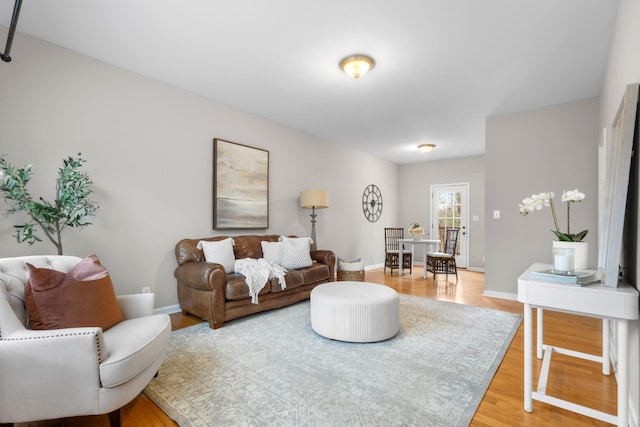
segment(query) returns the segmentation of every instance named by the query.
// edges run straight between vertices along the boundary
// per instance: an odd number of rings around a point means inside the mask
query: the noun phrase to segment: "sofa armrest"
[[[202,262],[186,262],[176,268],[174,275],[181,285],[200,290],[213,291],[217,284],[218,289],[222,289],[226,283],[226,272],[221,264]]]
[[[155,298],[153,293],[141,293],[139,294],[120,295],[116,296],[118,303],[124,319],[129,319],[153,315],[154,313],[154,308]]]
[[[42,361],[38,363],[44,366],[51,361],[53,355],[66,354],[76,355],[71,359],[88,357],[94,361],[93,366],[102,361],[103,357],[100,352],[105,351],[103,333],[101,327],[79,327],[70,328],[43,330],[22,329],[0,338],[0,346],[7,350],[7,353],[3,352],[3,362],[0,366],[4,370],[5,354],[9,356],[11,350],[19,352],[24,349],[35,348],[40,350],[33,353],[27,352],[21,353],[25,358],[32,357]]]
[[[335,276],[336,256],[332,251],[328,250],[317,250],[315,251],[311,251],[311,258],[317,262],[325,264],[329,266],[331,280],[334,280]]]
[[[107,356],[101,328],[88,327],[45,330],[22,329],[0,339],[0,351],[2,358],[0,365],[0,391],[0,396],[15,396],[16,384],[23,384],[22,389],[43,394],[43,400],[60,393],[60,387],[64,388],[73,382],[76,389],[81,390],[99,385],[98,364]],[[48,392],[42,393],[44,388],[48,388]]]
[[[220,264],[197,261],[181,263],[174,272],[178,287],[178,297],[182,310],[208,320],[212,328],[221,327],[226,318],[226,309],[225,288],[227,280],[226,272]]]
[[[94,327],[48,330],[33,330],[23,329],[2,337],[0,344],[1,361],[0,368],[0,414],[11,414],[27,417],[46,412],[58,405],[62,407],[74,407],[79,404],[86,406],[87,399],[96,400],[97,396],[86,392],[90,390],[96,390],[100,387],[99,364],[106,355],[102,329]],[[0,415],[0,422],[10,422],[3,419]]]

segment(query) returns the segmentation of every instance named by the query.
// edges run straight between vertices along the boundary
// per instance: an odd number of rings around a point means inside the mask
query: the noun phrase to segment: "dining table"
[[[411,245],[412,247],[419,246],[424,246],[423,259],[423,263],[424,269],[423,276],[426,280],[427,276],[427,253],[437,251],[438,244],[441,242],[437,239],[412,239],[399,239],[399,256],[398,271],[399,275],[403,275],[403,262],[400,260],[403,260],[403,254],[411,251],[406,249],[405,250],[405,245]],[[433,250],[428,250],[433,247]]]

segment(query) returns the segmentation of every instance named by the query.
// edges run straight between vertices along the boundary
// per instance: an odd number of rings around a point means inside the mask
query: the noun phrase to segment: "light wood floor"
[[[523,410],[523,326],[521,324],[470,425],[475,426],[507,427],[518,426],[608,426],[608,424],[534,401],[532,414]],[[401,293],[518,313],[522,313],[522,306],[519,302],[484,297],[484,274],[460,270],[458,283],[450,275],[448,283],[440,274],[437,281],[422,278],[422,267],[414,267],[413,274],[399,277],[396,270],[393,275],[383,273],[382,268],[365,272],[365,280],[390,286]],[[602,376],[601,365],[596,363],[554,354],[547,389],[548,394],[570,400],[605,412],[614,413],[616,409],[616,384],[614,376]],[[601,354],[601,321],[593,318],[550,312],[545,313],[545,342],[588,353]],[[146,395],[142,394],[122,409],[122,427],[176,426]],[[53,425],[103,427],[109,426],[107,415],[27,424],[31,426],[49,426]],[[198,319],[178,313],[172,316],[173,328],[177,329],[199,323]],[[541,362],[534,356],[534,388],[536,384]]]

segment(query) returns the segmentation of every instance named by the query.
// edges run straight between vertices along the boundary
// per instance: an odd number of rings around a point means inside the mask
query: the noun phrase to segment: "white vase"
[[[412,235],[413,239],[413,240],[420,241],[418,240],[422,240],[422,235],[418,234],[414,234]]]
[[[573,248],[575,251],[575,264],[574,266],[575,270],[584,270],[588,269],[588,242],[577,242],[557,241],[553,241],[553,248]]]

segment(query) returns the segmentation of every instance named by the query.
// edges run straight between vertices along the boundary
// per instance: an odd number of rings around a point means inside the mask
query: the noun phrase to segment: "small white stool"
[[[354,342],[375,342],[388,339],[396,335],[400,329],[399,312],[399,298],[396,291],[386,286],[365,282],[343,281],[341,282],[331,282],[319,285],[312,290],[310,297],[311,326],[316,333],[327,338],[343,341]]]

